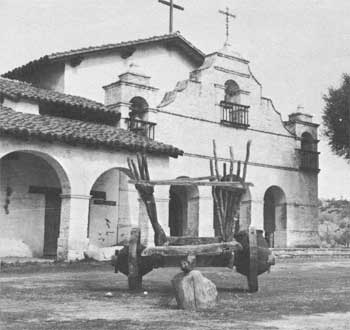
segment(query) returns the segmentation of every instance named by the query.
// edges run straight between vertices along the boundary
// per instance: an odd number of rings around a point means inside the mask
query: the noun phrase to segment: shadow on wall
[[[133,225],[144,227],[144,223],[139,223],[140,213],[141,212],[138,194],[134,186],[128,183],[129,177],[129,170],[122,168],[113,168],[100,175],[93,185],[90,193],[92,197],[90,201],[89,219],[88,232],[89,244],[98,248],[111,247],[109,246],[128,244],[130,230]],[[143,228],[143,232],[146,236],[145,228]]]

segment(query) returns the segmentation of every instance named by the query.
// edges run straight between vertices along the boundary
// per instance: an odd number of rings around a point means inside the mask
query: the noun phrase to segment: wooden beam
[[[179,178],[173,180],[181,180],[194,181],[207,180],[211,180],[216,179],[216,176],[215,176],[209,175],[211,176],[207,176],[195,177],[189,178],[183,177],[185,178]]]
[[[224,253],[237,251],[242,249],[241,244],[236,241],[231,241],[233,242],[228,242],[208,244],[193,245],[177,246],[171,246],[167,245],[163,246],[149,247],[142,251],[142,256],[150,256],[154,255],[169,256],[186,256],[190,254],[193,255],[220,255]]]
[[[169,236],[171,237],[167,237],[167,239],[168,245],[175,246],[194,245],[207,244],[218,243],[222,242],[222,238],[220,237],[199,237],[179,236]]]
[[[138,184],[147,186],[164,185],[168,185],[191,186],[210,186],[226,188],[239,189],[244,189],[248,186],[253,186],[253,184],[251,183],[243,183],[239,181],[231,181],[233,182],[227,181],[226,182],[216,181],[206,182],[194,180],[181,179],[178,179],[174,180],[154,180],[150,181],[140,180],[129,180],[129,183],[134,184]]]

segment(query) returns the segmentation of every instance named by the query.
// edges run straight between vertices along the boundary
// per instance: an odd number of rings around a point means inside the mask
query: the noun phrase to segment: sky
[[[277,110],[281,112],[284,120],[288,120],[288,114],[296,111],[298,105],[302,105],[305,112],[314,115],[314,122],[321,123],[322,110],[324,106],[322,98],[330,86],[337,87],[340,83],[342,74],[350,71],[350,0],[246,0],[242,1],[230,0],[177,0],[174,2],[185,7],[184,11],[174,11],[174,30],[180,31],[182,35],[205,53],[209,53],[222,47],[225,39],[225,16],[218,14],[218,9],[225,9],[227,5],[237,17],[230,25],[230,41],[236,50],[249,60],[253,73],[263,85],[263,96],[272,98]],[[47,54],[54,52],[163,34],[168,33],[168,8],[154,0],[0,0],[0,74]],[[319,146],[320,156],[319,193],[320,198],[350,198],[350,163],[332,154],[323,133],[321,125]]]

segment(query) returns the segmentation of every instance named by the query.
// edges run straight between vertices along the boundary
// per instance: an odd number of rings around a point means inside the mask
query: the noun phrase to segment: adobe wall
[[[1,201],[0,215],[1,237],[12,238],[24,241],[32,249],[34,256],[41,256],[43,247],[43,231],[44,215],[43,211],[44,199],[39,195],[28,196],[28,185],[57,186],[61,183],[62,196],[60,236],[58,240],[58,257],[62,259],[74,260],[84,258],[83,253],[87,248],[89,241],[87,237],[91,187],[102,174],[113,168],[126,168],[127,157],[135,157],[135,155],[127,152],[112,152],[105,150],[87,149],[79,147],[73,147],[63,144],[56,144],[41,142],[24,141],[2,137],[0,141],[0,159],[9,153],[16,151],[26,151],[43,160],[38,164],[38,158],[34,158],[37,162],[31,162],[21,159],[18,166],[11,166],[10,175],[3,175],[5,169],[1,170]],[[169,176],[169,157],[149,155],[149,168],[151,177],[166,180]],[[149,226],[149,222],[139,218],[140,212],[139,202],[134,194],[134,200],[138,203],[129,200],[128,216],[131,224],[141,225],[145,228]],[[14,192],[9,197],[9,215],[5,215],[3,207],[6,203],[6,190],[9,178]],[[168,215],[165,207],[159,207],[159,219],[166,225]],[[153,242],[153,230],[146,229],[144,239]],[[108,180],[104,182],[107,193],[113,189],[113,181]],[[156,200],[168,199],[168,194],[164,191],[165,195],[155,193]],[[32,211],[27,213],[27,209],[35,209]],[[125,236],[128,231],[124,229]],[[18,212],[22,212],[20,216]]]
[[[251,195],[251,204],[246,202],[245,207],[242,211],[242,216],[246,218],[250,215],[252,224],[259,229],[263,229],[264,194],[270,186],[276,186],[282,189],[286,198],[287,222],[286,232],[279,232],[278,235],[285,236],[286,246],[317,246],[319,242],[317,231],[317,218],[318,214],[317,203],[318,190],[317,181],[317,173],[300,171],[298,155],[296,149],[300,149],[300,140],[284,127],[281,116],[274,108],[272,102],[268,99],[261,97],[261,86],[250,73],[247,64],[239,60],[237,64],[232,62],[214,62],[200,70],[195,71],[181,90],[174,91],[175,95],[171,101],[160,106],[157,113],[152,113],[151,121],[156,122],[156,138],[163,141],[177,146],[185,151],[185,155],[175,162],[171,159],[171,172],[174,177],[183,176],[204,176],[209,175],[209,159],[213,154],[212,139],[216,140],[218,156],[228,161],[229,153],[229,147],[233,145],[235,161],[244,161],[247,140],[252,140],[250,159],[248,170],[247,181],[255,185],[250,189]],[[229,127],[221,124],[221,112],[220,101],[224,101],[224,83],[230,79],[234,80],[242,90],[240,103],[249,106],[249,125],[248,129]],[[201,228],[213,228],[212,218],[208,217],[201,211],[200,216]],[[227,69],[223,70],[224,64]]]
[[[56,174],[46,162],[27,154],[21,153],[18,159],[4,159],[0,160],[0,168],[1,172],[0,177],[0,239],[9,239],[24,243],[30,250],[33,257],[41,257],[43,254],[44,232],[45,198],[43,194],[29,193],[29,186],[57,188],[60,188],[60,183]]]
[[[108,53],[103,53],[92,55],[86,55],[81,63],[77,66],[73,67],[67,62],[65,66],[64,81],[64,92],[70,94],[86,97],[104,103],[104,91],[102,87],[118,80],[118,75],[127,71],[129,63],[136,63],[145,74],[151,76],[151,85],[160,88],[165,91],[173,89],[178,81],[188,78],[188,73],[195,68],[191,60],[174,49],[167,49],[163,46],[150,46],[145,45],[137,48],[133,55],[126,59],[122,58],[119,51],[115,51]],[[171,70],[168,68],[177,68]]]

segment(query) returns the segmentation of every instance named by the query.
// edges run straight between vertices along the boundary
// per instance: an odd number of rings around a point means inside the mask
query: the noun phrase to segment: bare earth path
[[[307,330],[350,329],[350,260],[345,259],[336,261],[303,261],[280,262],[273,269],[271,273],[260,276],[260,291],[254,295],[244,291],[246,284],[245,278],[229,270],[215,268],[203,269],[203,273],[217,284],[220,300],[218,307],[209,311],[193,313],[176,310],[171,290],[170,280],[179,270],[174,268],[155,270],[144,278],[144,289],[148,291],[147,296],[143,292],[131,294],[127,290],[126,277],[121,274],[114,274],[112,268],[107,265],[76,264],[68,266],[54,265],[38,269],[24,267],[20,269],[6,270],[0,273],[0,330],[36,329],[120,329],[175,330],[238,329],[303,329]],[[105,296],[105,292],[112,292],[114,296],[109,298]]]

